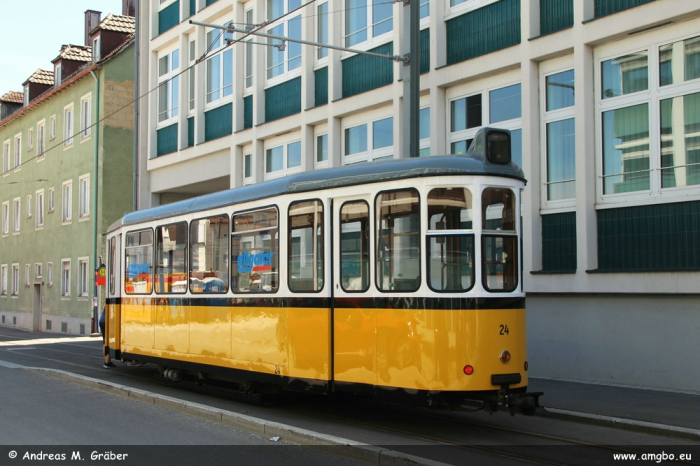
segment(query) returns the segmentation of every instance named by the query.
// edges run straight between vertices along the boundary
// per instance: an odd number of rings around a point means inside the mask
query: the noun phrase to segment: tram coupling
[[[539,397],[543,395],[543,392],[517,393],[513,393],[508,386],[503,386],[498,392],[498,404],[506,409],[513,416],[518,413],[528,416],[540,415],[541,416],[548,416],[549,414],[544,407],[540,406],[539,401]]]

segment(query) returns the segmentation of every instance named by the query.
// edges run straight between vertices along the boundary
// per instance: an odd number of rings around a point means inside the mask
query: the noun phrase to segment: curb
[[[552,419],[558,419],[579,422],[606,427],[611,427],[626,430],[663,436],[691,440],[696,441],[700,441],[700,430],[693,429],[648,422],[593,414],[583,413],[547,407],[546,409]]]
[[[152,405],[242,430],[261,436],[280,437],[293,444],[308,446],[335,455],[339,455],[376,466],[449,466],[448,464],[355,441],[275,422],[269,421],[208,406],[142,390],[115,383],[100,380],[55,369],[16,366],[50,377]]]

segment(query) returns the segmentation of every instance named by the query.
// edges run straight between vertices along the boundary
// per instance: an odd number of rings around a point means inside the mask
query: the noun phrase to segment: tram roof
[[[349,166],[308,171],[256,184],[218,192],[134,212],[127,214],[109,227],[107,233],[123,226],[132,225],[251,201],[264,199],[285,194],[298,193],[388,181],[431,176],[489,175],[513,178],[525,182],[524,173],[518,165],[512,162],[506,165],[494,164],[479,156],[467,154],[467,155],[434,156],[422,158],[408,158],[357,164]]]

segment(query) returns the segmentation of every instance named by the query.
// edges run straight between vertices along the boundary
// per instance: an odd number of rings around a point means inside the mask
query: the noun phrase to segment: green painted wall
[[[6,325],[15,317],[19,327],[31,328],[34,305],[34,284],[41,284],[42,306],[41,329],[45,329],[46,320],[52,320],[52,331],[60,333],[62,322],[68,325],[68,333],[78,334],[83,323],[86,334],[90,332],[94,276],[93,247],[93,220],[97,220],[98,255],[103,254],[104,242],[103,233],[107,227],[132,207],[133,107],[129,106],[99,124],[99,134],[94,126],[89,137],[80,138],[81,100],[89,94],[92,100],[91,119],[94,124],[97,105],[101,118],[133,101],[133,44],[95,71],[99,80],[100,100],[96,99],[96,80],[89,73],[20,116],[0,122],[0,143],[10,139],[13,143],[15,134],[22,134],[22,165],[0,176],[0,203],[9,201],[10,209],[9,235],[0,235],[0,264],[8,266],[8,296],[0,296],[0,315],[6,315]],[[84,175],[90,176],[89,216],[79,219],[79,178]],[[74,135],[72,145],[63,146],[64,108],[72,103],[74,110]],[[72,182],[72,218],[70,222],[62,222],[63,184],[66,180]],[[79,260],[82,256],[88,258],[88,297],[78,297]],[[63,259],[71,259],[70,298],[61,297],[61,265]],[[37,123],[44,120],[46,135],[44,158],[37,158]],[[44,227],[35,227],[37,214],[36,190],[44,189]],[[17,197],[21,198],[20,233],[13,234],[12,201]],[[20,263],[20,284],[18,296],[12,298],[12,263]],[[98,205],[94,203],[95,185],[95,159],[96,141],[100,141],[97,179]],[[51,116],[56,118],[56,136],[49,138]],[[49,190],[54,189],[55,209],[49,212]],[[33,149],[28,150],[28,127],[33,129]],[[25,284],[25,264],[30,264],[30,287]],[[53,263],[53,285],[48,282],[48,263]],[[32,199],[32,216],[27,218],[27,195]],[[41,278],[35,278],[35,266],[42,263],[43,273]]]

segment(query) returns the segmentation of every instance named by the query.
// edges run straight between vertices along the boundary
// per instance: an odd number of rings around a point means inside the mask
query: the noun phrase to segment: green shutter
[[[215,2],[219,0],[206,0],[206,4],[205,7],[207,7],[215,3],[217,3]]]
[[[158,13],[158,31],[159,35],[178,25],[180,21],[179,14],[179,0],[177,0],[172,4]]]
[[[375,57],[364,55],[357,55],[342,61],[342,94],[343,98],[359,94],[374,89],[391,84],[393,80],[393,61],[387,58]],[[393,55],[393,43],[388,43],[370,50],[372,52],[389,55]]]
[[[187,119],[188,127],[188,143],[187,147],[193,147],[194,145],[195,134],[194,133],[195,130],[194,125],[194,117],[190,117]]]
[[[196,0],[189,0],[189,6],[190,10],[189,11],[189,15],[192,16],[196,13]]]
[[[301,76],[265,90],[265,122],[271,121],[286,117],[301,112]]]
[[[540,0],[540,35],[550,34],[564,29],[573,27],[573,6],[574,0]]]
[[[314,72],[315,78],[315,106],[317,107],[328,103],[328,66],[323,68],[319,69]]]
[[[576,223],[576,212],[567,212],[569,213],[542,215],[542,267],[543,271],[554,272],[572,272],[576,270],[577,264]]]
[[[700,232],[700,201],[679,203],[650,205],[615,209],[602,209],[597,211],[598,227],[598,269],[602,271],[661,271],[700,270],[700,243],[698,239]]]
[[[595,18],[597,18],[609,15],[654,1],[655,0],[595,0],[594,12]]]
[[[228,104],[209,111],[204,113],[205,121],[205,142],[213,140],[233,134],[232,133],[232,104]]]
[[[156,153],[157,157],[178,151],[178,123],[157,130],[157,151]]]
[[[247,129],[252,127],[253,117],[253,97],[254,96],[250,95],[243,98],[244,112],[244,120],[243,129]]]
[[[430,71],[430,28],[420,31],[420,73],[422,74],[426,73]]]
[[[519,44],[521,40],[520,13],[520,0],[502,0],[457,17],[446,22],[447,50],[447,61],[448,65],[460,62],[515,45]]]

